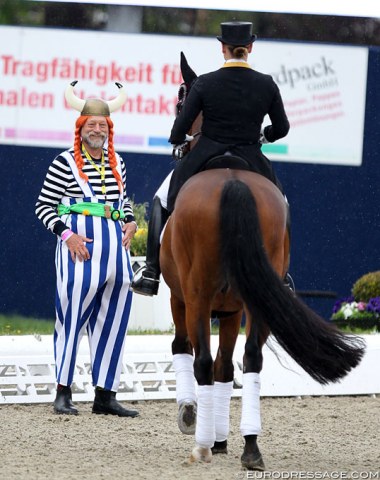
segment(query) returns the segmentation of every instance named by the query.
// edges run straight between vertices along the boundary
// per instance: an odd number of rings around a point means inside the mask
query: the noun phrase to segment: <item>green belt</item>
[[[100,203],[83,202],[81,203],[76,203],[69,206],[66,206],[62,204],[58,204],[58,215],[61,216],[67,214],[74,213],[81,214],[87,216],[94,216],[103,217],[117,221],[125,218],[125,214],[123,210],[115,209],[109,205],[104,204]]]

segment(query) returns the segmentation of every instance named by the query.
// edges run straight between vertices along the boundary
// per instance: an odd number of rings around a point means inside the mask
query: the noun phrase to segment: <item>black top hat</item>
[[[221,24],[221,31],[222,35],[216,37],[219,41],[225,44],[235,46],[243,46],[248,45],[252,43],[256,40],[256,35],[251,33],[253,27],[251,22],[225,22]]]

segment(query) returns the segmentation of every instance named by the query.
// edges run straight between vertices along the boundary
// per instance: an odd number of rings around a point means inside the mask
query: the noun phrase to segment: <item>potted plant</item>
[[[374,271],[366,274],[359,278],[354,284],[351,291],[352,295],[346,298],[338,300],[334,305],[331,320],[339,326],[348,328],[351,330],[359,329],[366,330],[374,330],[380,332],[380,271]]]
[[[146,255],[148,226],[147,217],[147,210],[148,204],[144,203],[140,204],[132,202],[132,206],[138,229],[134,237],[131,242],[130,253],[132,257],[145,257]]]

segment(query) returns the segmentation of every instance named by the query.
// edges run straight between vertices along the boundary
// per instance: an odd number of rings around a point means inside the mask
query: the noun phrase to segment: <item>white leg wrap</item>
[[[230,403],[233,390],[233,381],[225,383],[217,382],[214,383],[214,397],[215,419],[215,427],[216,441],[219,442],[226,440],[228,436],[229,432],[230,408]]]
[[[196,444],[202,448],[211,448],[215,442],[215,426],[214,403],[214,385],[202,385],[198,387],[198,393],[197,416],[195,438]]]
[[[177,404],[185,403],[196,402],[195,381],[193,365],[194,359],[192,355],[188,354],[174,354],[173,357],[173,367],[175,372],[176,380],[176,394]]]
[[[242,405],[242,412],[240,428],[242,436],[251,435],[259,435],[261,431],[260,402],[260,375],[257,373],[244,373],[243,376]]]

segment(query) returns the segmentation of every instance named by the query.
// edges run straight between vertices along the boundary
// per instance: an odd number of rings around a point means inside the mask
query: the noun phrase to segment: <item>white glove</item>
[[[173,145],[173,148],[172,155],[175,160],[180,160],[182,159],[184,155],[184,151],[187,147],[188,143],[194,140],[194,137],[186,134],[185,138],[185,142],[181,143],[182,144]]]
[[[184,150],[187,145],[187,142],[184,142],[184,143],[173,145],[172,155],[175,160],[180,160],[183,158],[184,154]]]

